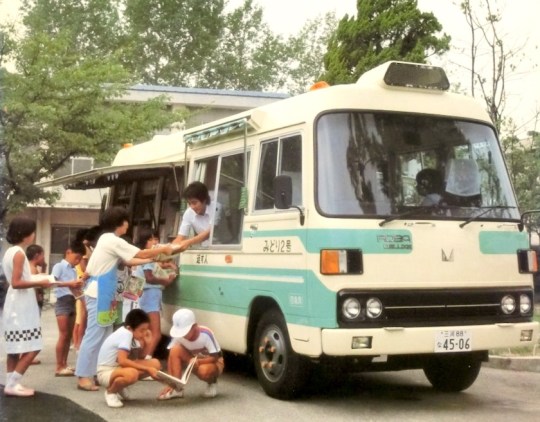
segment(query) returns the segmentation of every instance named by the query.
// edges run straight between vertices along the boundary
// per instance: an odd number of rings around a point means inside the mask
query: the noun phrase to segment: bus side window
[[[274,209],[273,186],[274,177],[278,175],[286,175],[291,177],[293,193],[292,201],[294,205],[302,205],[302,166],[301,135],[292,135],[294,136],[285,137],[268,141],[262,144],[256,195],[255,210],[259,210]]]
[[[218,188],[217,193],[212,191],[209,187],[212,204],[215,208],[214,225],[212,236],[212,244],[227,244],[232,245],[240,243],[241,237],[244,210],[239,208],[241,196],[241,189],[244,183],[244,153],[242,153],[221,157],[220,170],[217,183]]]
[[[302,205],[302,161],[301,138],[298,134],[287,138],[283,138],[281,144],[281,165],[279,174],[289,176],[291,177],[292,185],[292,204],[298,206]]]

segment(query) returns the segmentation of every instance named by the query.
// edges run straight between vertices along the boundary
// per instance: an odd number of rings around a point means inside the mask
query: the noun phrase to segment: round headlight
[[[346,299],[345,299],[342,306],[342,312],[345,318],[349,319],[353,319],[359,316],[361,311],[361,306],[359,300],[355,298],[351,297]]]
[[[515,298],[509,295],[507,295],[502,298],[501,303],[501,309],[504,314],[512,314],[516,308],[516,303]]]
[[[530,312],[531,308],[531,300],[529,296],[525,294],[521,294],[520,297],[520,311],[522,314],[526,314]]]
[[[377,298],[369,298],[366,303],[366,312],[368,317],[373,318],[377,318],[381,315],[382,311],[382,305],[381,301]]]

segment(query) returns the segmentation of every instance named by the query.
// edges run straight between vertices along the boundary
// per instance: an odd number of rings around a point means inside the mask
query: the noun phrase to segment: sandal
[[[77,389],[84,391],[99,391],[99,387],[95,385],[92,381],[88,381],[90,382],[78,383],[77,385]]]
[[[72,368],[66,367],[55,373],[55,376],[58,377],[70,377],[75,375],[75,374]]]

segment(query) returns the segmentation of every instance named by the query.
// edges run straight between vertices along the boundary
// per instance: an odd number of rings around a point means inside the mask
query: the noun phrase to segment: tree
[[[295,94],[306,92],[312,84],[320,80],[324,72],[324,63],[323,58],[327,51],[327,47],[331,37],[337,27],[337,20],[334,13],[327,13],[327,14],[308,21],[297,35],[293,35],[288,39],[287,44],[289,47],[288,56],[289,58],[285,68],[287,69],[288,78],[285,84],[287,93]]]
[[[500,131],[504,123],[504,110],[506,102],[506,80],[509,72],[514,71],[516,67],[513,62],[521,49],[508,49],[504,42],[504,38],[501,34],[498,26],[502,19],[501,13],[487,0],[480,2],[475,2],[476,10],[472,6],[470,0],[463,0],[460,6],[470,30],[470,88],[472,96],[476,96],[476,87],[478,86],[487,107],[488,112],[496,128]],[[484,65],[479,65],[478,61],[479,55],[484,55],[486,51],[489,59],[484,61]],[[478,16],[481,12],[482,17]]]
[[[100,159],[109,159],[126,139],[145,139],[155,130],[163,128],[179,117],[164,111],[163,98],[138,105],[127,105],[113,99],[120,97],[131,82],[130,76],[121,65],[112,58],[93,56],[81,57],[70,31],[59,31],[53,39],[46,32],[30,31],[25,37],[17,42],[11,54],[18,72],[4,74],[3,88],[5,111],[2,121],[4,170],[1,189],[5,195],[0,205],[0,226],[8,212],[16,211],[25,205],[41,200],[51,203],[56,199],[57,193],[40,190],[33,184],[45,177],[49,177],[72,156],[91,156]]]
[[[253,5],[253,0],[245,0],[243,4],[225,16],[223,28],[215,54],[211,57],[199,85],[211,88],[246,90],[257,90],[269,87],[276,87],[283,86],[285,75],[283,71],[285,61],[286,47],[285,43],[281,36],[274,35],[263,19],[263,11],[261,7]]]
[[[23,0],[21,10],[24,26],[27,36],[46,34],[53,37],[60,33],[71,33],[72,43],[76,46],[81,56],[95,55],[108,56],[117,51],[121,45],[126,43],[121,30],[121,17],[120,13],[122,0],[91,0],[82,2],[70,0]]]
[[[370,69],[389,60],[399,60],[423,63],[432,55],[440,55],[448,50],[450,37],[445,34],[439,37],[435,35],[443,28],[432,13],[423,13],[418,10],[416,0],[357,0],[357,17],[351,17],[347,15],[339,22],[337,30],[330,40],[328,51],[324,58],[326,72],[322,78],[332,84],[355,82],[361,74]]]
[[[122,29],[125,35],[125,44],[121,46],[123,53],[123,62],[132,74],[137,76],[140,82],[150,84],[163,84],[177,86],[195,86],[199,84],[199,75],[208,68],[208,62],[220,57],[223,52],[217,49],[219,39],[223,31],[224,23],[223,12],[224,0],[124,0],[125,8],[124,15],[125,23]]]
[[[470,40],[469,49],[470,65],[467,69],[470,73],[470,91],[473,96],[482,98],[493,123],[501,135],[503,149],[511,178],[518,198],[518,203],[522,211],[540,208],[540,140],[532,130],[530,140],[520,140],[516,134],[520,128],[516,128],[514,122],[505,115],[506,97],[506,82],[517,69],[522,55],[523,46],[509,46],[506,42],[509,38],[501,32],[502,14],[496,7],[496,2],[485,0],[478,2],[463,0],[460,5],[470,31]],[[537,111],[534,119],[536,125],[539,115]]]

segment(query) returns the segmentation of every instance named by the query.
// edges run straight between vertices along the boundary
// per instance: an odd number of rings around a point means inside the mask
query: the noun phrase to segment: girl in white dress
[[[29,262],[25,253],[26,247],[33,243],[35,236],[36,222],[25,217],[16,217],[10,223],[6,237],[7,241],[12,245],[4,254],[2,264],[9,286],[4,306],[3,323],[5,346],[7,354],[6,367],[6,381],[4,392],[5,396],[15,396],[26,397],[34,395],[34,390],[22,386],[20,382],[24,374],[33,360],[42,349],[42,336],[39,309],[34,288],[36,287],[49,288],[51,284],[48,279],[32,281]]]

